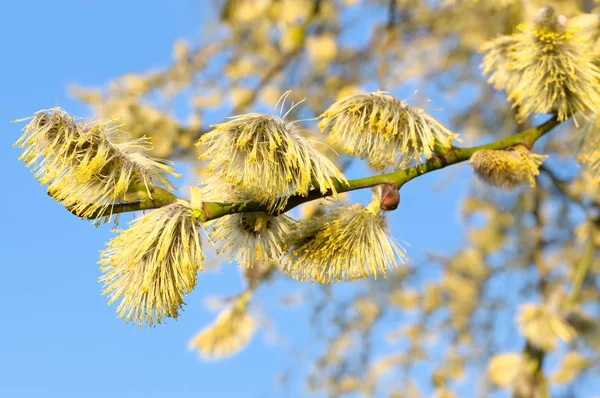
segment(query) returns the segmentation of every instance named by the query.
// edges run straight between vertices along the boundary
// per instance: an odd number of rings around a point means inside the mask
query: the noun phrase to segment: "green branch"
[[[484,145],[463,148],[453,147],[435,155],[424,163],[405,169],[393,172],[359,179],[349,180],[347,184],[339,181],[334,182],[336,192],[341,193],[377,186],[383,184],[393,184],[399,189],[407,182],[421,175],[453,165],[467,160],[477,151],[487,149],[507,149],[516,145],[524,145],[529,148],[541,137],[559,124],[557,117],[553,117],[541,125],[524,131],[513,136]],[[234,203],[204,202],[204,216],[200,221],[206,221],[216,219],[231,214],[243,212],[268,212],[266,206],[256,201],[248,201]],[[177,201],[177,196],[157,187],[152,199],[147,197],[131,203],[116,204],[112,209],[113,214],[158,208]],[[324,192],[315,189],[310,191],[306,196],[294,195],[290,197],[285,208],[277,214],[284,213],[303,203],[334,195],[331,190]],[[139,187],[138,192],[144,194],[146,187]]]
[[[108,209],[102,217],[116,214],[154,209],[166,206],[173,203],[179,199],[170,192],[160,187],[150,187],[150,197],[146,185],[141,183],[131,186],[125,199],[132,200],[125,203],[118,203],[108,207]],[[97,219],[100,215],[100,210],[87,217],[90,219]],[[72,214],[77,215],[73,210]]]
[[[445,152],[437,154],[425,163],[395,172],[348,181],[348,185],[337,181],[335,187],[337,192],[342,193],[372,187],[383,184],[393,184],[399,189],[407,182],[421,175],[455,164],[468,160],[475,152],[485,149],[506,149],[518,145],[524,145],[529,148],[541,137],[550,131],[560,123],[556,116],[541,125],[504,139],[485,145],[463,148],[452,147]],[[257,202],[252,201],[239,203],[224,203],[212,202],[204,203],[207,220],[219,218],[226,215],[241,212],[249,212],[266,211],[265,206]],[[332,195],[331,191],[322,193],[318,190],[311,190],[307,196],[292,196],[281,213],[286,212],[299,205],[310,201]]]

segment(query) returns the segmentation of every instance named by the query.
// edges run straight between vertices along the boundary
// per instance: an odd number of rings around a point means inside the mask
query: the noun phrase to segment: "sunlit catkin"
[[[247,313],[248,302],[250,297],[250,292],[246,292],[238,298],[233,306],[222,311],[213,324],[201,331],[190,341],[189,346],[191,350],[196,350],[201,357],[205,359],[219,359],[236,354],[246,346],[256,331],[256,323],[253,317]]]
[[[484,54],[482,66],[484,75],[489,75],[488,83],[493,84],[494,88],[510,93],[518,83],[521,77],[520,73],[512,67],[512,53],[515,46],[519,42],[519,37],[514,35],[506,35],[498,37],[494,40],[486,42],[480,49]]]
[[[563,121],[581,111],[586,116],[600,112],[600,70],[595,61],[595,56],[590,43],[583,40],[575,29],[568,28],[564,17],[556,15],[552,7],[544,7],[538,13],[534,24],[518,26],[518,32],[510,36],[502,36],[483,45],[482,50],[485,54],[483,59],[484,73],[490,75],[490,82],[498,88],[506,91],[518,112],[519,119],[523,120],[533,113],[555,113]]]
[[[269,210],[279,210],[284,208],[290,195],[306,195],[310,189],[317,188],[323,193],[329,190],[336,192],[335,181],[346,182],[345,178],[332,162],[315,150],[301,134],[297,123],[287,121],[282,118],[258,113],[252,113],[234,117],[230,121],[216,125],[212,131],[202,136],[198,144],[206,146],[201,158],[210,162],[207,169],[226,182],[250,194],[255,199],[268,206]]]
[[[87,123],[76,120],[61,109],[51,110],[38,112],[24,129],[24,134],[15,145],[25,149],[20,158],[35,174],[35,178],[43,185],[49,185],[49,194],[78,216],[100,220],[111,212],[111,206],[121,201],[132,185],[140,184],[150,197],[154,185],[160,186],[168,190],[173,188],[166,175],[176,175],[167,161],[154,159],[148,156],[147,152],[152,146],[146,137],[122,143],[123,135],[117,127],[108,122]]]
[[[454,140],[459,138],[421,108],[410,106],[385,92],[375,92],[367,94],[359,94],[347,97],[335,103],[321,115],[319,126],[322,131],[329,131],[328,141],[334,145],[339,146],[350,155],[366,158],[374,169],[397,168],[431,157],[435,147],[449,148]]]
[[[576,158],[578,162],[585,165],[587,169],[596,181],[600,181],[600,118],[594,118],[586,123],[578,132],[575,136],[573,148],[576,153]]]
[[[242,266],[251,267],[257,261],[277,260],[283,258],[284,252],[285,240],[294,226],[294,221],[289,217],[285,215],[274,216],[263,213],[239,213],[217,219],[211,226],[210,235],[217,246],[217,253],[227,255],[227,261],[235,261]]]
[[[385,277],[387,270],[396,266],[398,261],[403,263],[405,255],[403,250],[389,234],[384,217],[380,213],[380,204],[376,200],[366,208],[359,204],[334,206],[324,215],[302,222],[297,231],[290,236],[289,258],[284,270],[295,279],[302,281],[324,283],[324,284],[363,278],[372,275],[375,279],[380,273]]]
[[[239,213],[228,215],[210,221],[204,225],[216,247],[217,253],[226,255],[229,262],[234,261],[245,267],[251,267],[257,261],[280,260],[285,252],[285,240],[294,227],[295,221],[284,214],[276,216],[261,212],[253,212],[251,213]],[[239,190],[217,178],[209,178],[199,192],[204,201],[237,202],[252,200],[252,196]]]
[[[536,187],[536,182],[535,178],[539,173],[539,167],[543,161],[548,156],[533,154],[525,147],[520,145],[507,150],[481,150],[474,153],[468,162],[472,165],[474,171],[485,181],[494,186],[507,190],[511,190],[522,185],[528,184],[532,187]]]
[[[107,248],[101,253],[100,268],[104,275],[99,280],[105,284],[103,293],[109,295],[109,305],[120,300],[117,310],[118,316],[128,322],[135,323],[141,327],[159,324],[166,318],[176,318],[183,304],[183,297],[195,288],[197,271],[202,270],[203,255],[200,244],[200,239],[192,209],[187,202],[179,201],[173,204],[155,210],[131,222],[129,228],[124,230],[107,244]]]

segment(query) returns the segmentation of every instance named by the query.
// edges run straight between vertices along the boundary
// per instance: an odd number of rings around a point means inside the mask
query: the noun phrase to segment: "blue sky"
[[[112,235],[108,226],[97,228],[72,216],[57,203],[51,200],[18,160],[19,151],[11,146],[19,138],[21,125],[9,124],[11,120],[28,116],[39,109],[60,106],[77,116],[88,116],[90,111],[67,95],[67,85],[101,86],[111,79],[127,72],[138,72],[166,65],[172,57],[172,42],[178,38],[198,39],[202,20],[208,15],[203,2],[188,0],[106,1],[22,1],[2,2],[0,9],[0,49],[5,58],[1,64],[0,151],[4,191],[0,198],[3,211],[0,232],[1,265],[3,274],[0,300],[5,306],[0,327],[0,397],[145,397],[183,396],[188,393],[197,396],[278,396],[269,391],[276,375],[292,363],[291,356],[310,342],[310,332],[304,309],[283,309],[267,304],[265,311],[289,343],[273,345],[262,331],[241,354],[226,361],[204,363],[186,349],[188,340],[215,317],[202,306],[205,296],[234,294],[240,291],[241,285],[235,266],[223,267],[219,273],[202,273],[196,290],[188,298],[186,311],[180,319],[153,329],[141,329],[122,323],[100,292],[98,254]],[[403,189],[401,207],[389,218],[394,235],[410,243],[409,256],[417,259],[427,250],[447,251],[460,242],[462,232],[459,201],[470,181],[468,166],[462,165],[444,172],[434,173],[409,184]],[[283,282],[261,291],[258,298],[266,304],[270,298],[295,290],[294,282]],[[450,177],[454,186],[438,191],[439,184]],[[365,169],[357,168],[355,176],[365,175]],[[435,107],[451,106],[442,99]],[[301,396],[301,391],[293,390],[288,396]]]

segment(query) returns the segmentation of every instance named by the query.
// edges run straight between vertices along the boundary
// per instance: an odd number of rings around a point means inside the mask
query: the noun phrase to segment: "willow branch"
[[[584,212],[589,213],[590,207],[596,208],[600,208],[600,201],[594,197],[586,197],[582,194],[576,194],[570,189],[569,185],[572,181],[566,181],[559,178],[557,176],[548,166],[542,164],[539,169],[539,170],[547,175],[558,192],[573,203],[579,206]],[[588,214],[589,218],[593,219],[594,217]],[[590,201],[588,206],[585,201]]]
[[[554,186],[559,193],[574,204],[578,205],[582,210],[587,211],[587,207],[581,197],[572,193],[569,188],[569,183],[558,178],[556,174],[549,168],[543,164],[539,168],[540,172],[542,172],[547,175]]]
[[[395,172],[353,180],[349,180],[347,184],[339,181],[335,182],[335,188],[338,193],[342,193],[372,187],[383,184],[393,184],[399,189],[406,183],[424,174],[466,161],[477,151],[486,149],[490,150],[505,149],[518,145],[524,145],[530,148],[537,140],[550,131],[560,123],[557,117],[553,117],[539,126],[527,130],[513,136],[484,145],[463,148],[453,147],[442,153],[438,153],[425,163]],[[203,221],[219,218],[226,215],[242,212],[267,212],[266,206],[254,201],[230,203],[209,202],[204,203],[207,219]],[[332,191],[321,192],[317,190],[312,190],[305,196],[291,196],[286,206],[280,213],[284,213],[304,203],[333,195]]]
[[[166,206],[177,201],[178,197],[163,188],[157,187],[150,187],[150,195],[148,195],[148,189],[145,184],[140,183],[134,185],[129,188],[128,196],[132,197],[136,197],[135,200],[124,203],[117,203],[111,206],[110,207],[107,216],[115,214],[155,209]],[[90,219],[96,219],[99,217],[101,210],[99,210],[88,217]],[[76,213],[72,212],[72,214],[77,215]]]
[[[544,224],[541,211],[543,198],[538,187],[534,192],[534,196],[535,204],[532,212],[536,220],[533,234],[534,246],[532,256],[539,275],[539,282],[538,287],[543,301],[546,301],[547,295],[546,289],[547,287],[547,270],[543,258],[543,252],[545,244],[542,234]],[[538,347],[528,338],[524,350],[524,356],[527,360],[528,365],[526,376],[534,391],[537,391],[540,396],[544,398],[550,398],[549,394],[547,381],[543,371],[543,363],[547,353],[542,348]]]
[[[538,396],[542,398],[550,398],[549,387],[543,372],[543,365],[545,357],[545,352],[532,344],[531,342],[527,341],[524,351],[524,356],[530,367],[527,370],[527,379],[533,389],[537,394],[534,393],[534,396]],[[522,396],[517,394],[516,394],[512,396]]]
[[[483,145],[463,148],[453,147],[437,153],[427,161],[419,165],[389,173],[351,180],[347,183],[339,181],[334,181],[336,193],[343,193],[372,187],[384,184],[392,184],[398,189],[408,182],[420,176],[467,160],[477,151],[486,149],[491,150],[507,149],[516,145],[524,145],[529,148],[541,137],[560,124],[556,116],[542,124],[507,138]],[[234,203],[204,202],[204,215],[200,221],[206,221],[216,219],[231,214],[243,212],[269,212],[266,206],[256,201],[247,201]],[[155,188],[151,198],[145,197],[132,203],[115,204],[112,208],[112,214],[152,209],[164,206],[174,202],[179,198],[169,192],[160,188]],[[330,190],[323,192],[317,189],[312,189],[306,196],[293,195],[289,198],[286,207],[275,214],[284,213],[304,203],[330,196],[334,193]],[[137,190],[143,196],[146,188],[141,186]]]
[[[579,300],[584,282],[589,272],[595,256],[595,243],[594,234],[592,233],[585,246],[584,253],[576,266],[573,281],[573,288],[567,300],[567,306],[570,307],[574,306]]]

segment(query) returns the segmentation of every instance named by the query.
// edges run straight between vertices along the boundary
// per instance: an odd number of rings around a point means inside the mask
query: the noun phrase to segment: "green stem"
[[[129,189],[127,196],[139,197],[139,200],[125,203],[118,203],[109,208],[109,214],[115,214],[154,209],[166,206],[173,203],[179,199],[170,192],[160,187],[150,187],[151,198],[148,194],[147,187],[142,183],[132,185]],[[97,219],[99,215],[98,212],[87,217],[90,219]]]
[[[349,180],[347,184],[339,181],[334,182],[335,188],[338,193],[342,193],[372,187],[383,184],[393,184],[399,189],[407,182],[421,175],[453,165],[467,160],[477,151],[486,149],[490,150],[507,149],[516,145],[524,145],[529,148],[541,137],[550,131],[560,123],[556,116],[540,125],[517,134],[485,145],[464,148],[452,147],[436,155],[424,163],[405,169],[393,172],[359,179]],[[256,201],[248,201],[234,203],[204,202],[204,216],[200,221],[206,221],[216,219],[231,214],[243,212],[268,212],[266,206]],[[174,202],[178,197],[162,189],[156,187],[156,191],[152,193],[153,199],[147,198],[131,203],[116,204],[112,209],[112,214],[158,208]],[[317,189],[309,191],[306,196],[294,195],[290,197],[285,208],[276,214],[284,213],[303,203],[334,195],[331,190],[322,192]],[[133,192],[144,192],[146,188],[141,186],[129,190]]]

